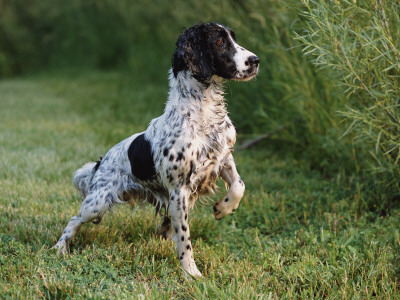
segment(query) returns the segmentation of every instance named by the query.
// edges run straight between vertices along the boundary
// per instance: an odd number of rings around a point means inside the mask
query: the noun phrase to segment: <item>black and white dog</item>
[[[227,195],[214,205],[214,216],[218,220],[233,213],[237,208],[245,190],[245,186],[236,169],[232,153],[236,138],[236,132],[228,115],[223,95],[223,80],[234,80],[247,81],[258,74],[259,59],[256,55],[237,44],[234,32],[226,26],[214,23],[196,25],[186,30],[178,39],[169,78],[170,82],[169,98],[163,115],[152,120],[146,131],[132,136],[114,146],[100,161],[88,163],[74,173],[73,183],[81,194],[83,199],[78,216],[73,216],[55,246],[59,253],[67,254],[68,248],[68,241],[74,236],[81,225],[90,221],[94,223],[100,222],[104,214],[116,203],[125,203],[132,199],[144,199],[154,204],[158,213],[163,209],[164,219],[161,233],[168,238],[172,237],[176,243],[177,253],[183,269],[192,276],[202,276],[194,261],[189,229],[188,216],[189,210],[201,195],[208,194],[215,190],[217,177],[221,176],[227,187]]]

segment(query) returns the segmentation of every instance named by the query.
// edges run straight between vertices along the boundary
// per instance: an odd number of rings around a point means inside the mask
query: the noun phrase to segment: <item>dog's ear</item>
[[[203,82],[211,78],[213,74],[212,58],[207,39],[206,25],[201,24],[190,28],[183,33],[178,39],[176,43],[176,50],[173,58],[173,62],[172,66],[175,77],[179,71],[189,70],[193,73],[193,77],[197,79],[198,81]]]

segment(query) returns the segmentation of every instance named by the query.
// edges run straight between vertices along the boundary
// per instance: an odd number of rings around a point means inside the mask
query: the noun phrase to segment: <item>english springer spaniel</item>
[[[236,139],[236,132],[228,115],[224,99],[223,84],[225,80],[248,81],[258,74],[259,57],[237,44],[234,31],[224,25],[213,23],[196,25],[184,31],[177,40],[172,67],[169,74],[170,90],[164,113],[159,117],[152,120],[146,131],[135,134],[112,147],[104,157],[97,162],[89,162],[75,172],[73,178],[74,185],[80,192],[83,200],[78,214],[71,219],[54,248],[64,255],[68,252],[68,242],[76,233],[82,224],[88,222],[99,223],[106,212],[116,203],[125,203],[133,199],[142,199],[154,204],[157,213],[163,214],[162,235],[175,241],[178,257],[185,272],[196,277],[202,276],[194,261],[189,229],[188,213],[199,197],[215,191],[217,177],[221,176],[227,188],[227,192],[223,199],[214,205],[214,215],[217,220],[235,212],[244,193],[245,186],[236,169],[232,153]]]

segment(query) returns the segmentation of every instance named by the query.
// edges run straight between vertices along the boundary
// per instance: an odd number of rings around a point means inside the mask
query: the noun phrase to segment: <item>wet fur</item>
[[[124,203],[131,200],[143,199],[154,204],[158,212],[163,212],[164,218],[161,230],[164,237],[176,240],[178,257],[184,270],[190,275],[201,276],[194,261],[189,229],[188,214],[189,210],[200,196],[212,193],[216,187],[216,181],[219,176],[225,181],[228,190],[226,196],[213,207],[216,220],[235,212],[244,193],[244,184],[237,172],[232,153],[236,138],[236,132],[228,115],[224,99],[223,84],[224,80],[249,80],[258,73],[258,59],[254,54],[239,46],[231,29],[215,23],[195,25],[185,31],[178,39],[169,76],[170,92],[164,113],[159,117],[152,120],[146,131],[133,135],[111,148],[105,156],[97,162],[88,163],[74,173],[74,184],[81,194],[82,202],[79,214],[71,219],[55,247],[62,253],[67,253],[69,241],[83,223],[90,221],[96,223],[100,222],[104,214],[116,203]]]

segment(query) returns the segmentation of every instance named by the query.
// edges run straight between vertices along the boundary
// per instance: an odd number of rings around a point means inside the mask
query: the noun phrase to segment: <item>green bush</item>
[[[360,150],[371,153],[372,159],[368,160],[374,179],[383,189],[383,194],[391,199],[400,193],[398,180],[400,175],[400,113],[399,109],[400,89],[399,81],[400,73],[400,7],[397,1],[338,1],[332,2],[303,0],[306,10],[304,14],[307,20],[307,29],[303,32],[299,32],[298,37],[304,44],[304,52],[312,57],[315,64],[321,68],[329,68],[336,73],[337,79],[346,89],[348,100],[346,109],[341,109],[341,115],[352,123],[345,133],[353,135],[358,142]]]

